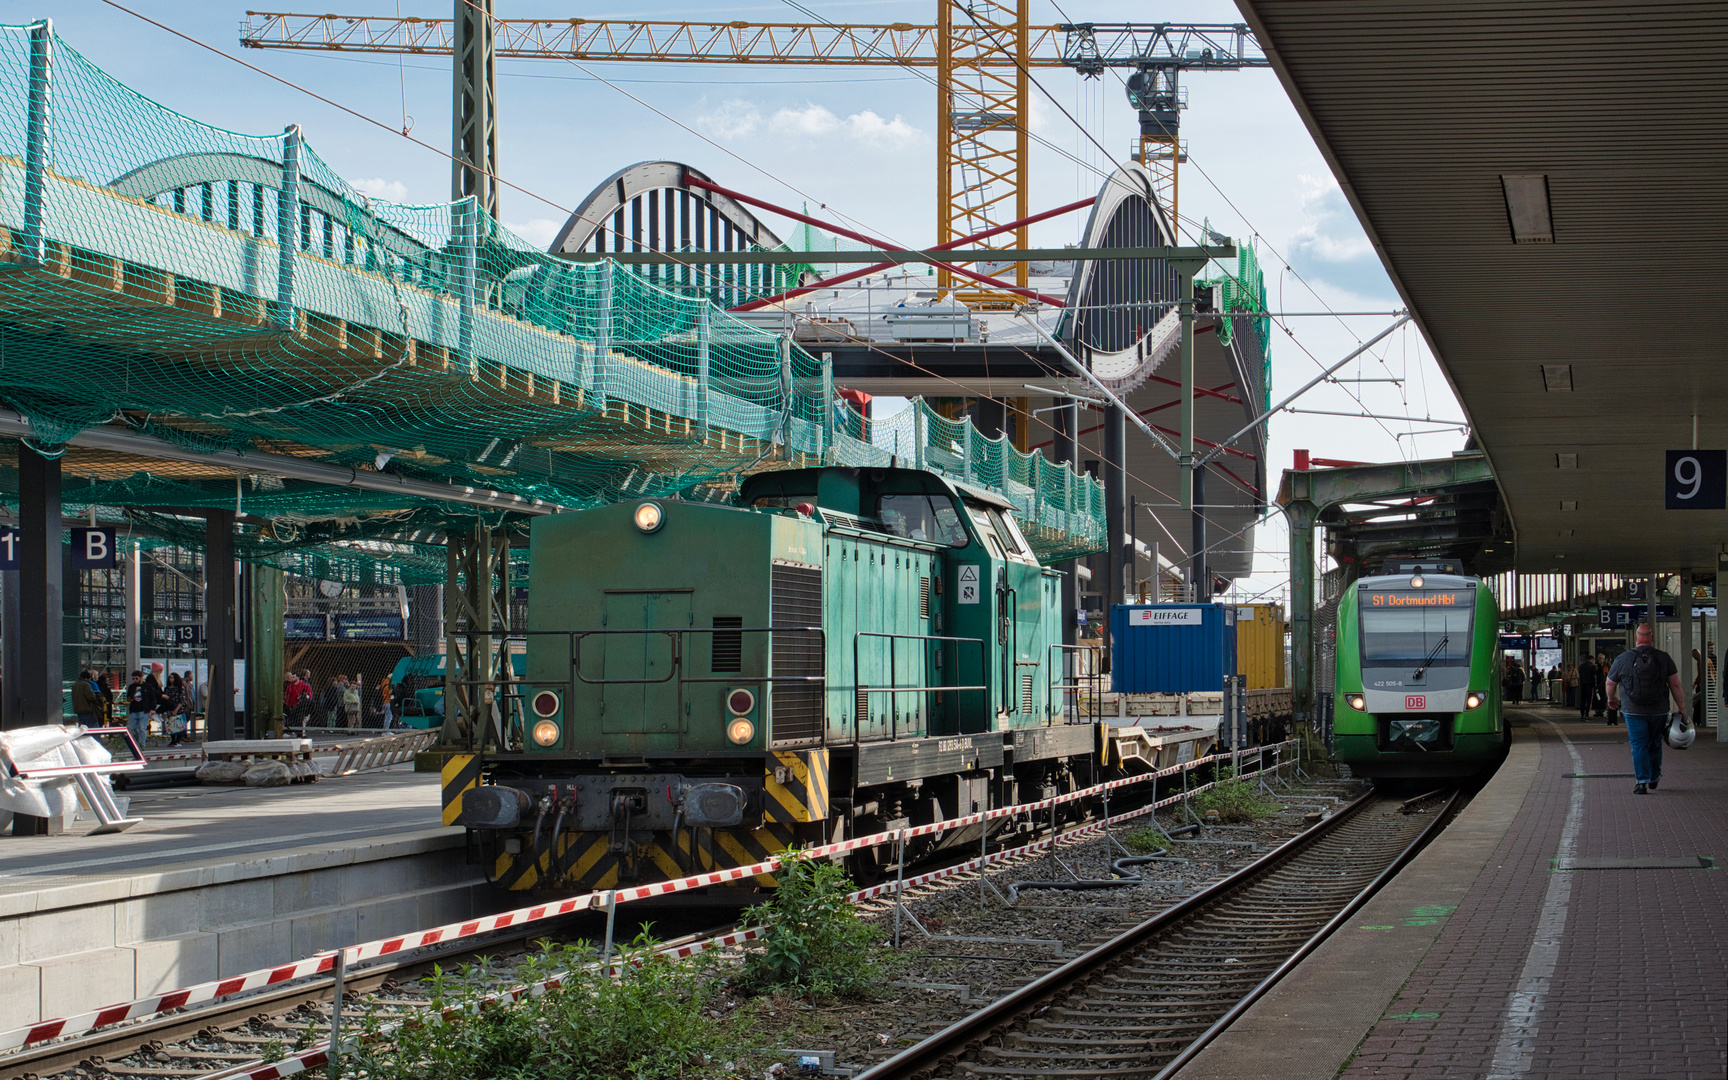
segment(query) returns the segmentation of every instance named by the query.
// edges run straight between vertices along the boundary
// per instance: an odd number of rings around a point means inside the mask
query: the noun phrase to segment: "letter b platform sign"
[[[1666,454],[1665,509],[1728,509],[1728,450],[1668,450]]]
[[[114,527],[87,527],[70,529],[71,568],[80,570],[111,569],[116,566],[116,544],[117,532]]]

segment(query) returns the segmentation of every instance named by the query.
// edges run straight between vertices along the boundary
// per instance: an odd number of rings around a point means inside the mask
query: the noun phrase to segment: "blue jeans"
[[[143,748],[147,739],[149,712],[128,712],[127,725],[139,747]]]
[[[1669,714],[1653,715],[1642,715],[1623,711],[1631,752],[1632,761],[1637,784],[1660,781],[1664,735],[1669,723]]]

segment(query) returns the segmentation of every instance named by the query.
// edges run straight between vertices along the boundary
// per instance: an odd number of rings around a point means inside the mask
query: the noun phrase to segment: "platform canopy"
[[[1522,571],[1646,572],[1654,568],[1713,568],[1728,531],[1728,509],[1665,510],[1666,451],[1728,448],[1728,364],[1723,363],[1723,252],[1728,233],[1728,6],[1713,2],[1460,4],[1446,0],[1237,0],[1443,368],[1492,464],[1517,541],[1517,567]],[[1706,476],[1702,494],[1721,493],[1721,478]]]

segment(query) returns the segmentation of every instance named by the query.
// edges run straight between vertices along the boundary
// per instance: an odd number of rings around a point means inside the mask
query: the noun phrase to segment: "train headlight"
[[[1473,710],[1479,707],[1482,703],[1482,698],[1480,694],[1471,693],[1465,699],[1466,709]]]
[[[662,526],[664,519],[664,511],[660,504],[653,502],[643,502],[637,506],[634,512],[634,523],[639,530],[646,534],[655,532]]]
[[[560,735],[560,729],[558,724],[551,720],[540,720],[533,726],[532,733],[533,741],[540,747],[550,747],[558,742]]]
[[[1360,711],[1365,711],[1365,698],[1361,695],[1353,695],[1348,699],[1348,703],[1353,710]]]
[[[1419,574],[1411,578],[1410,584],[1412,588],[1417,589],[1423,588],[1424,580]]]
[[[753,739],[755,731],[753,722],[746,717],[735,717],[728,724],[726,728],[726,734],[729,741],[736,745],[743,745],[748,743]]]

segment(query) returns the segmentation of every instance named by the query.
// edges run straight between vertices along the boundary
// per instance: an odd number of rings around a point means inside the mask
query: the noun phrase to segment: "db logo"
[[[1407,695],[1405,699],[1405,708],[1408,710],[1421,710],[1426,708],[1426,695]]]

